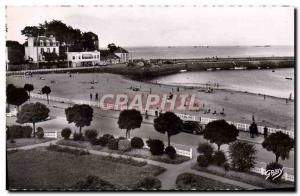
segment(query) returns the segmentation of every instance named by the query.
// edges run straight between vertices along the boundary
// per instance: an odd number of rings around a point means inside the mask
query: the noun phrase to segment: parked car
[[[204,125],[202,125],[199,123],[195,121],[184,121],[183,124],[183,132],[194,134],[194,135],[203,134]]]

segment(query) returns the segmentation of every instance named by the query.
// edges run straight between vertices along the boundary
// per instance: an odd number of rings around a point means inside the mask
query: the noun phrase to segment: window
[[[50,46],[50,44],[49,40],[46,40],[46,46]]]
[[[97,58],[95,54],[94,56],[95,60]]]
[[[99,59],[99,55],[97,55],[98,60]]]
[[[52,46],[56,46],[56,43],[54,42],[52,42]]]
[[[73,60],[75,60],[75,56],[73,56]]]
[[[56,53],[56,48],[53,48],[53,53]]]
[[[81,56],[79,56],[79,59],[81,59]]]
[[[44,44],[42,40],[40,40],[40,46],[44,46]]]
[[[44,53],[44,48],[41,48],[41,53]]]
[[[50,53],[50,48],[47,48],[47,53]]]

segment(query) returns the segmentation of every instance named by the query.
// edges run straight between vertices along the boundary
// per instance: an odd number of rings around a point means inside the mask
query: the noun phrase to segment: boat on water
[[[287,77],[284,79],[291,80],[293,79],[291,77]]]
[[[207,71],[212,71],[213,69],[212,68],[208,68],[208,69],[205,70]]]
[[[187,72],[187,70],[181,70],[178,72],[182,73]]]

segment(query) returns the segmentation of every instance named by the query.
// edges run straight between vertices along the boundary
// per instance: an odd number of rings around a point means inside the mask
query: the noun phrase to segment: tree
[[[207,124],[204,130],[204,138],[208,140],[212,143],[213,143],[217,144],[218,148],[218,152],[220,150],[220,146],[223,144],[228,144],[236,140],[239,132],[235,126],[233,125],[228,124],[225,120],[215,120],[217,121],[213,121]]]
[[[43,35],[45,33],[45,29],[41,27],[35,26],[26,26],[22,31],[21,29],[21,34],[26,36],[29,37],[31,36],[36,37],[40,35]]]
[[[34,86],[31,84],[27,84],[27,82],[24,86],[25,91],[27,91],[29,95],[29,100],[30,98],[30,92],[34,90]]]
[[[83,126],[90,126],[91,122],[93,118],[93,108],[92,108],[88,105],[85,104],[79,105],[80,104],[76,104],[73,106],[65,109],[65,112],[68,123],[72,123],[74,122],[76,126],[80,128],[80,133],[81,135],[81,130]]]
[[[48,96],[51,92],[51,91],[50,87],[46,86],[44,86],[41,91],[42,91],[42,94],[46,94],[47,98],[47,102],[49,105],[49,101]]]
[[[229,152],[232,162],[231,160],[232,167],[238,170],[239,171],[250,171],[251,168],[254,167],[255,163],[256,155],[257,150],[256,150],[254,145],[249,143],[239,141],[234,143],[229,146]]]
[[[113,43],[109,43],[111,44],[107,44],[109,45],[107,46],[111,53],[112,53],[119,48]]]
[[[98,37],[95,33],[91,32],[84,32],[82,35],[82,39],[83,49],[89,51],[99,50],[98,49]]]
[[[136,110],[132,109],[133,110],[125,110],[121,111],[119,116],[118,123],[120,129],[126,129],[126,138],[130,137],[130,130],[137,128],[140,128],[143,118],[140,112]]]
[[[268,151],[272,151],[275,154],[276,158],[276,163],[278,163],[278,160],[280,156],[282,160],[288,159],[289,157],[289,153],[292,148],[294,148],[294,139],[290,138],[289,135],[286,134],[281,132],[277,132],[271,134],[266,138],[262,144],[263,148],[264,148]]]
[[[15,121],[22,124],[25,123],[31,123],[33,124],[33,128],[34,138],[35,136],[35,124],[42,121],[46,120],[49,116],[49,112],[50,110],[43,104],[38,102],[36,103],[31,103],[23,105],[20,112],[18,112],[17,117],[17,121]]]
[[[24,88],[16,88],[12,86],[8,87],[7,88],[7,102],[9,106],[9,104],[16,105],[17,107],[18,112],[19,110],[19,106],[21,105],[29,99],[29,97],[27,93]]]
[[[6,42],[7,50],[7,57],[9,61],[9,64],[15,64],[19,65],[23,63],[24,63],[25,49],[24,45],[23,45],[16,41],[7,40]]]
[[[43,35],[48,36],[53,35],[60,43],[65,44],[64,47],[68,46],[69,51],[79,51],[86,50],[90,51],[97,50],[98,48],[98,37],[95,33],[91,32],[82,32],[78,29],[74,29],[73,27],[66,24],[59,20],[53,20],[49,22],[46,21],[43,23],[36,26],[27,26],[22,30],[21,31],[22,35],[24,35],[28,37],[31,36],[37,37],[39,35]]]
[[[166,134],[167,134],[168,142],[168,146],[170,146],[170,137],[177,134],[181,132],[183,128],[183,123],[181,119],[175,114],[172,112],[165,112],[167,113],[162,113],[155,119],[154,120],[154,126],[155,130],[161,133]]]

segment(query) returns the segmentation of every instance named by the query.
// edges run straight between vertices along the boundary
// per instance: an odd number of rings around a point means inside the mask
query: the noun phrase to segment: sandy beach
[[[100,98],[105,94],[126,94],[133,97],[136,94],[142,94],[144,98],[151,92],[151,94],[196,94],[199,99],[199,103],[201,107],[199,111],[180,111],[183,113],[205,117],[228,120],[236,122],[247,123],[251,123],[253,114],[258,125],[266,126],[285,129],[294,129],[294,102],[290,100],[287,104],[285,99],[276,98],[267,96],[265,100],[263,96],[249,93],[226,90],[215,90],[211,93],[202,92],[202,88],[186,88],[180,87],[178,93],[176,87],[168,85],[163,85],[146,82],[132,80],[123,76],[105,73],[96,73],[92,74],[72,74],[72,78],[67,74],[49,74],[41,75],[37,74],[27,78],[23,76],[7,76],[7,84],[12,83],[20,87],[27,83],[33,84],[35,88],[33,92],[36,93],[45,85],[49,85],[52,91],[50,95],[72,99],[90,100],[90,92],[94,97],[97,92]],[[135,87],[140,88],[139,91],[134,91],[129,87]],[[224,107],[225,116],[219,114]],[[209,115],[203,111],[210,109]],[[212,114],[215,110],[218,114]],[[40,80],[41,76],[44,80]],[[94,84],[90,83],[94,80]],[[93,101],[95,101],[93,96]]]

